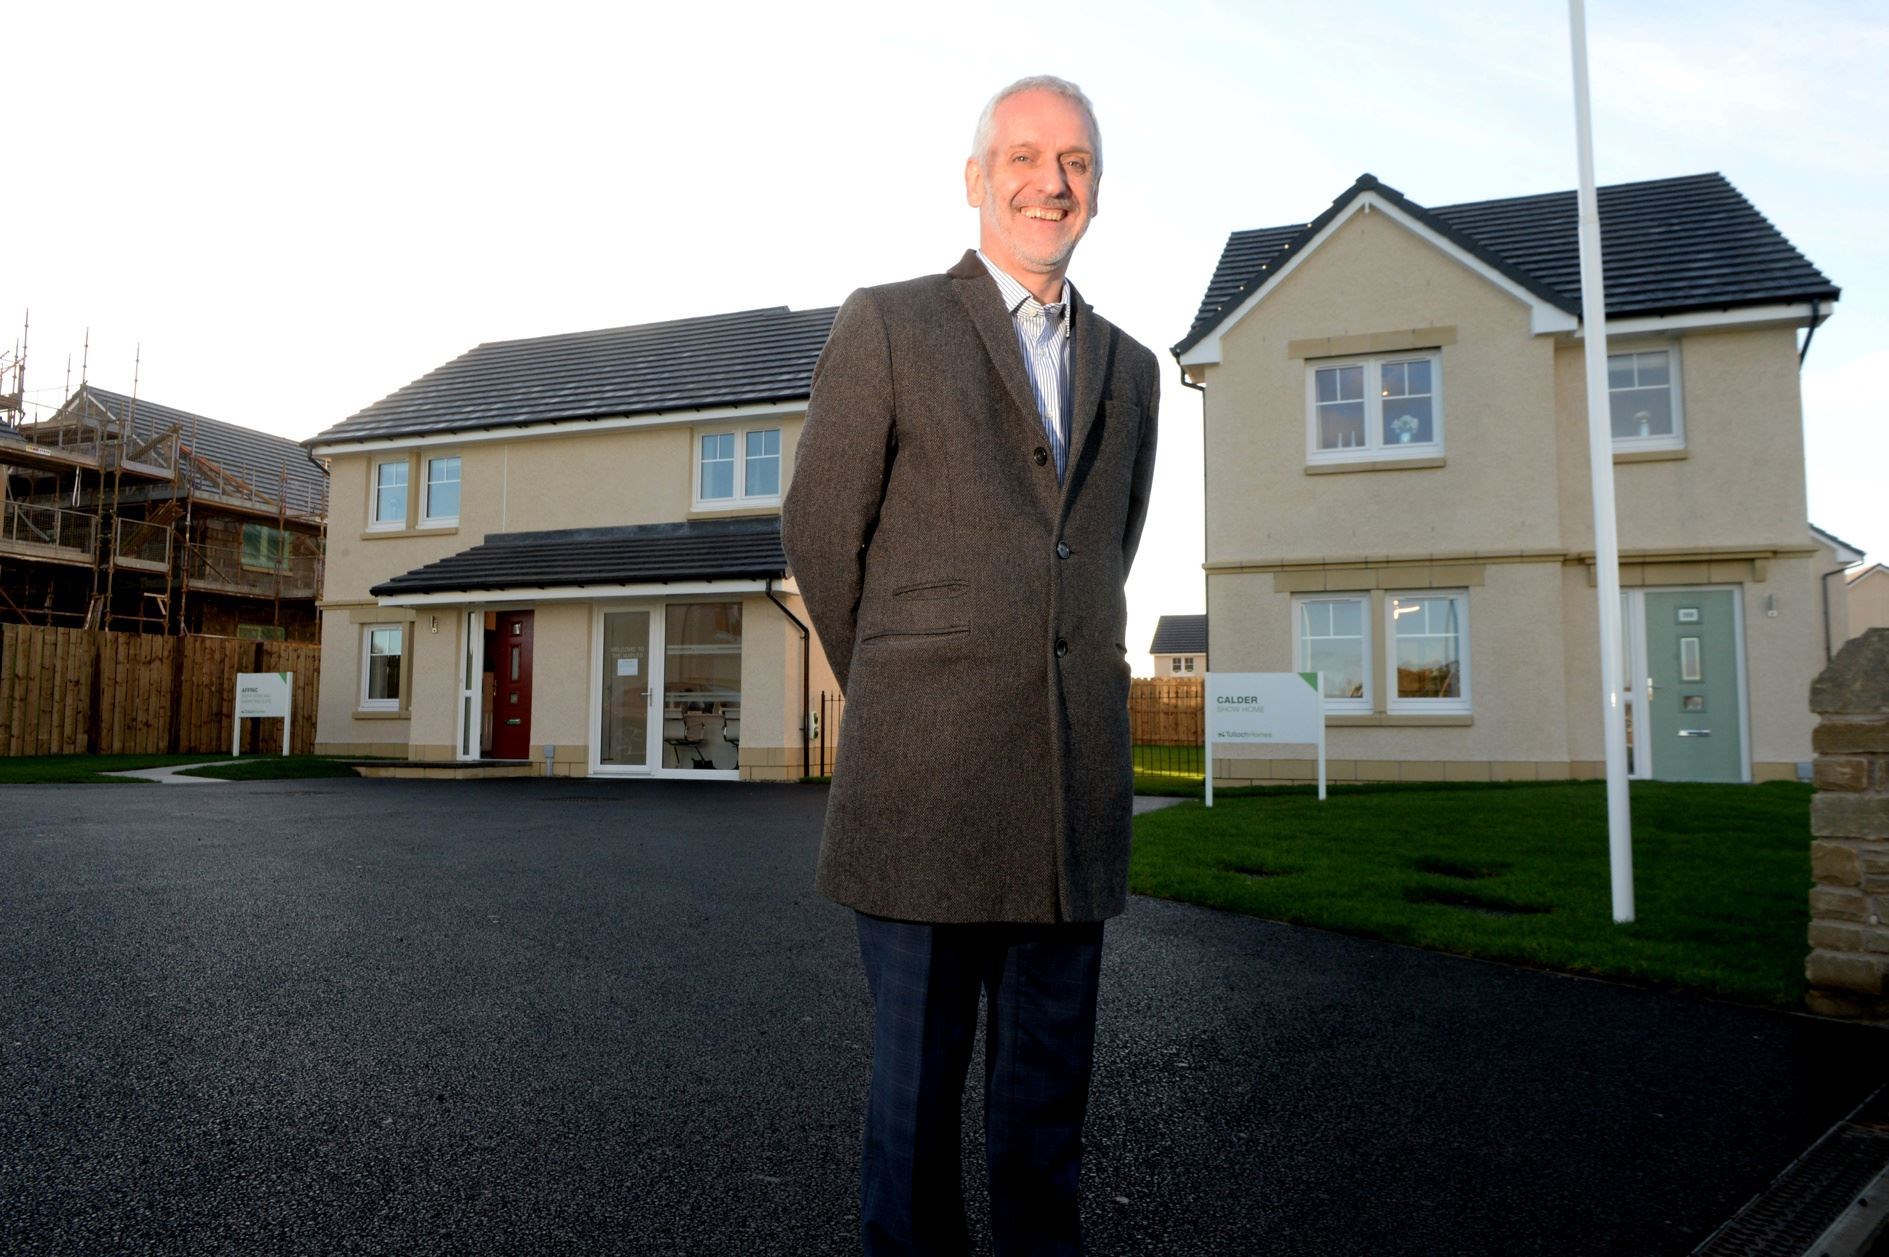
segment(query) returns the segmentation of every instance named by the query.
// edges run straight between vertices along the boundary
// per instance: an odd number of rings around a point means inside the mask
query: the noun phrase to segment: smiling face
[[[1035,87],[1004,99],[991,116],[990,147],[967,162],[965,173],[967,200],[980,211],[980,247],[987,257],[1045,301],[1057,300],[1070,255],[1097,211],[1096,141],[1087,114],[1074,100],[1050,90]]]

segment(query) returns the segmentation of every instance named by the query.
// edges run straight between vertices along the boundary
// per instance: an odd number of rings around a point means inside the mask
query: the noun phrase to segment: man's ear
[[[966,162],[964,178],[965,182],[967,203],[973,207],[981,207],[985,194],[985,183],[982,168],[976,158],[969,158]]]

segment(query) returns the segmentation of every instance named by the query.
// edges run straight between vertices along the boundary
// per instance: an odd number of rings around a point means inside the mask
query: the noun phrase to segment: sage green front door
[[[1731,590],[1649,591],[1644,595],[1647,689],[1644,725],[1648,729],[1653,777],[1664,780],[1738,782],[1744,776],[1735,595]]]

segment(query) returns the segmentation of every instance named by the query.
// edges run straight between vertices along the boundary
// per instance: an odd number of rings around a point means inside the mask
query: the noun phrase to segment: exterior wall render
[[[1206,460],[1210,473],[1207,562],[1330,555],[1459,553],[1488,548],[1494,536],[1513,549],[1557,547],[1561,542],[1554,511],[1554,467],[1538,453],[1553,443],[1553,346],[1530,333],[1527,308],[1381,214],[1358,214],[1276,286],[1259,308],[1225,334],[1222,364],[1208,369]],[[1440,348],[1444,466],[1307,475],[1307,360],[1288,355],[1287,341],[1441,327],[1454,328],[1454,342]]]
[[[1889,568],[1877,564],[1845,586],[1847,609],[1847,636],[1853,639],[1873,627],[1889,627]],[[1832,577],[1833,606],[1844,605],[1836,601],[1835,587],[1843,584],[1841,578]]]
[[[1620,341],[1619,348],[1678,346],[1686,449],[1650,462],[1615,462],[1616,510],[1621,550],[1655,551],[1707,547],[1807,548],[1808,521],[1795,332],[1790,326],[1689,333],[1676,339]],[[1572,552],[1591,553],[1593,539],[1583,342],[1571,339],[1555,348],[1560,512],[1566,527],[1561,543]]]

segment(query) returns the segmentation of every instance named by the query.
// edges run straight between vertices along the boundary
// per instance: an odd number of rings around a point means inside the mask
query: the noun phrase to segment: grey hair
[[[1095,177],[1099,180],[1102,170],[1102,141],[1093,105],[1080,88],[1072,82],[1053,75],[1036,75],[1022,78],[998,91],[988,102],[979,117],[974,132],[972,157],[982,167],[987,167],[991,153],[994,114],[1000,105],[1011,97],[1030,90],[1047,90],[1074,102],[1086,116],[1094,146],[1093,160]]]

